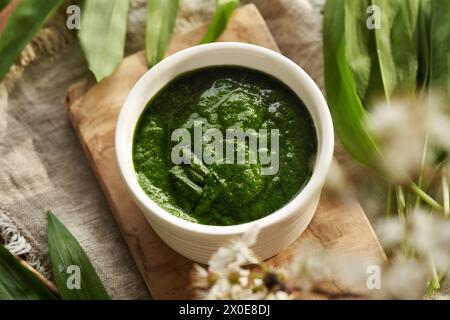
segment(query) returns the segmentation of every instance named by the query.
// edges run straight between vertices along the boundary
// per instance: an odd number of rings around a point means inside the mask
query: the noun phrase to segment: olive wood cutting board
[[[189,274],[192,262],[178,254],[162,242],[152,229],[128,193],[118,171],[114,149],[114,135],[117,116],[122,105],[131,88],[148,69],[144,52],[139,52],[125,58],[115,73],[97,84],[92,78],[84,80],[70,87],[67,94],[66,104],[69,116],[86,154],[106,196],[115,219],[131,252],[133,258],[153,298],[158,299],[189,299],[194,297],[189,286]],[[366,216],[358,203],[343,203],[323,196],[321,200],[315,216],[307,230],[292,245],[276,256],[269,259],[268,263],[275,266],[286,265],[297,251],[305,252],[319,248],[329,248],[340,254],[364,258],[369,263],[384,260],[384,253]],[[251,43],[279,51],[261,15],[254,5],[247,5],[237,10],[219,41],[233,41]],[[194,45],[199,42],[207,27],[203,26],[191,32],[181,35],[174,35],[168,53],[169,54]],[[334,290],[341,291],[343,284],[334,283]]]

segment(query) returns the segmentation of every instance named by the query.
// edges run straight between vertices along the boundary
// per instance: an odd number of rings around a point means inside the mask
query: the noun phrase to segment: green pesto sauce
[[[210,225],[233,225],[253,221],[272,213],[285,205],[302,189],[311,176],[311,166],[317,151],[317,140],[312,120],[305,106],[292,90],[275,78],[255,70],[230,66],[222,66],[196,70],[179,76],[167,85],[149,102],[136,127],[133,146],[133,161],[138,181],[147,195],[161,207],[176,216],[193,222]],[[195,170],[195,163],[175,166],[171,157],[172,148],[179,143],[171,140],[172,132],[179,128],[186,128],[193,134],[193,119],[207,119],[208,128],[217,128],[225,135],[226,128],[259,129],[279,129],[279,169],[275,175],[261,175],[262,163],[249,163],[247,156],[243,164],[228,164],[216,162],[209,165],[201,164],[207,172]]]

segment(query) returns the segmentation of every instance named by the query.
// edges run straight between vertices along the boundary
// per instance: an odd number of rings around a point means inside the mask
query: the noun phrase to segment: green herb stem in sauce
[[[305,106],[292,90],[275,78],[255,70],[231,66],[221,66],[196,70],[179,76],[159,91],[148,104],[136,127],[133,146],[133,161],[138,181],[147,195],[160,206],[172,214],[189,221],[210,225],[235,225],[257,220],[281,208],[300,192],[311,176],[311,165],[317,150],[317,140],[312,120]],[[190,159],[190,163],[174,164],[172,153],[180,141],[172,141],[174,132],[181,128],[191,133],[191,137],[195,136],[195,126],[200,120],[205,129],[217,129],[225,138],[227,129],[254,130],[254,134],[259,135],[260,129],[277,130],[279,144],[277,156],[279,168],[272,174],[262,174],[265,166],[261,161],[250,161],[251,148],[247,145],[241,146],[245,156],[244,161],[228,163],[225,150],[228,140],[220,140],[224,147],[223,158],[208,164],[195,154],[195,140],[182,156]],[[200,142],[201,153],[209,147],[207,139]]]

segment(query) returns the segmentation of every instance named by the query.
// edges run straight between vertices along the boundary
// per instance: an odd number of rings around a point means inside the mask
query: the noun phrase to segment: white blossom
[[[383,102],[375,105],[368,119],[368,124],[380,147],[382,154],[382,161],[381,166],[394,182],[402,183],[414,178],[423,169],[422,165],[434,166],[433,150],[450,151],[450,106],[447,101],[436,95],[429,94],[423,97],[395,99],[390,102]]]
[[[414,259],[406,260],[397,261],[388,268],[385,268],[382,273],[381,290],[373,292],[373,298],[382,299],[421,299],[425,293],[427,285],[427,270],[422,263]]]
[[[395,181],[403,182],[418,171],[421,165],[425,141],[425,125],[421,115],[418,111],[416,106],[411,106],[407,100],[397,100],[390,103],[383,103],[375,105],[369,119],[369,127],[375,135],[376,139],[380,146],[382,154],[382,161],[381,165],[389,176]]]
[[[192,273],[193,281],[192,279],[193,287],[197,290],[199,298],[210,299],[237,299],[241,300],[250,299],[287,299],[291,296],[287,293],[283,294],[281,290],[273,290],[265,285],[264,278],[267,274],[281,273],[281,271],[274,269],[267,271],[255,273],[249,269],[243,267],[249,264],[255,264],[261,268],[260,262],[252,251],[249,246],[255,243],[259,232],[259,227],[252,226],[241,240],[233,241],[227,246],[221,248],[213,254],[210,260],[208,270],[200,266],[195,266]]]
[[[273,293],[269,293],[266,298],[268,300],[292,300],[293,298],[293,296],[283,291],[277,291]]]
[[[415,210],[410,216],[407,221],[407,228],[409,228],[409,235],[408,239],[411,245],[417,250],[423,253],[431,252],[434,248],[436,242],[435,223],[433,220],[431,215],[422,210]]]
[[[424,101],[425,109],[429,112],[426,112],[426,127],[429,138],[430,143],[434,146],[446,150],[450,150],[450,107],[449,102],[442,97],[438,95],[429,95],[425,97]]]
[[[308,292],[314,287],[314,283],[326,281],[330,279],[332,272],[332,263],[330,263],[329,257],[322,251],[324,250],[320,250],[315,254],[311,255],[303,254],[298,254],[295,258],[292,264],[291,270],[295,280],[296,284],[302,291]]]
[[[337,197],[344,201],[349,201],[354,199],[354,193],[352,187],[348,181],[346,175],[344,171],[336,159],[333,159],[330,167],[324,187],[324,190],[329,194],[333,196]]]
[[[266,266],[258,260],[248,245],[251,241],[237,240],[220,249],[212,256],[208,269],[195,265],[193,273],[193,286],[200,291],[199,296],[208,299],[294,299],[292,292],[327,294],[327,283],[333,283],[348,289],[347,294],[362,295],[367,279],[367,269],[368,261],[357,257],[339,255],[335,252],[319,248],[297,254],[288,270]],[[405,219],[391,218],[378,225],[378,232],[386,248],[392,251],[389,263],[375,262],[381,266],[381,290],[370,291],[369,297],[376,299],[418,299],[424,297],[427,287],[435,274],[448,274],[450,263],[450,221],[435,213],[432,215],[420,208],[407,215]],[[254,264],[254,269],[246,267],[249,263]],[[330,296],[336,293],[329,291]]]
[[[393,218],[380,221],[377,226],[377,232],[380,241],[384,248],[389,250],[401,245],[404,241],[405,237],[405,225],[398,219]]]
[[[394,250],[394,256],[403,256],[405,247],[411,248],[414,252],[414,256],[410,257],[419,260],[428,265],[431,259],[438,272],[443,273],[447,272],[450,265],[450,221],[435,213],[434,215],[421,209],[416,209],[408,215],[405,221],[395,218],[387,219],[378,225],[377,232],[384,247],[389,250]]]

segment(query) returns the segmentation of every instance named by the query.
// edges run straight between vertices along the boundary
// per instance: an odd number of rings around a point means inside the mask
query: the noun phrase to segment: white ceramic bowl
[[[146,72],[132,89],[123,106],[118,119],[115,139],[116,155],[120,172],[130,193],[155,231],[165,243],[182,255],[196,262],[207,263],[211,255],[221,246],[245,233],[253,224],[257,224],[261,230],[253,249],[260,258],[266,259],[276,254],[289,245],[305,230],[314,215],[332,158],[334,143],[332,120],[325,100],[320,90],[309,76],[296,64],[287,58],[271,50],[253,45],[238,43],[215,43],[193,47],[179,52],[165,59]],[[156,93],[177,76],[191,70],[218,65],[234,65],[258,70],[274,76],[292,89],[305,104],[311,115],[316,129],[318,141],[318,152],[312,175],[306,186],[292,200],[279,210],[265,217],[250,223],[230,226],[211,226],[192,223],[176,217],[164,210],[148,197],[138,183],[132,160],[132,150],[133,136],[136,124],[147,103]]]

